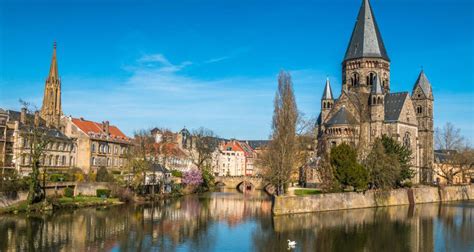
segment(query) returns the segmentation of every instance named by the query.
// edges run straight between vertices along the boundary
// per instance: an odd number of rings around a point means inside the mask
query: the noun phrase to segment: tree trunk
[[[30,204],[41,202],[45,197],[44,193],[40,185],[40,182],[38,177],[39,175],[39,162],[35,161],[32,166],[32,180],[29,187],[28,202]]]

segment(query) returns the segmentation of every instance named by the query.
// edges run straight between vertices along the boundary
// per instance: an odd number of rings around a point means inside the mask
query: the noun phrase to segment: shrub
[[[59,182],[68,181],[68,177],[67,174],[56,173],[54,174],[49,175],[49,180],[52,182]]]
[[[65,197],[69,197],[70,198],[74,196],[74,190],[72,188],[68,187],[67,186],[64,190],[64,195]]]
[[[352,186],[356,190],[366,189],[368,182],[368,174],[366,169],[362,165],[357,162],[357,153],[355,149],[345,143],[343,143],[331,149],[330,158],[330,162],[333,167],[335,171],[335,176],[341,185],[346,186]]]
[[[181,178],[183,177],[183,173],[181,171],[177,170],[172,170],[171,173],[173,177],[177,177]]]
[[[96,192],[96,196],[98,197],[102,197],[109,198],[111,194],[111,190],[107,189],[97,189]]]
[[[394,154],[390,154],[386,152],[381,140],[377,139],[374,143],[371,151],[367,157],[364,162],[367,169],[369,173],[369,177],[370,183],[372,188],[384,189],[388,189],[393,188],[397,186],[397,182],[400,177],[401,169],[397,156]]]

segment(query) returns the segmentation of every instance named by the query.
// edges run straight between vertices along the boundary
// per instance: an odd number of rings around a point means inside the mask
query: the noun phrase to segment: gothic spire
[[[59,79],[58,72],[57,62],[56,55],[56,42],[54,42],[53,45],[53,53],[50,68],[48,79],[55,79],[55,80]]]
[[[332,100],[333,98],[332,90],[330,85],[330,81],[328,77],[326,80],[326,84],[324,90],[322,98],[324,100]]]
[[[367,57],[371,57],[380,58],[390,61],[385,48],[383,41],[370,4],[370,0],[362,0],[362,3],[357,19],[344,59],[344,61],[352,59]]]
[[[418,87],[420,87],[426,97],[430,98],[432,95],[432,90],[431,85],[427,77],[424,72],[422,69],[413,88],[413,94],[417,88]]]

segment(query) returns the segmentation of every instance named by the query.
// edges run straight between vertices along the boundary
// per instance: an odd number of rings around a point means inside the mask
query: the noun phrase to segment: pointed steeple
[[[45,83],[44,96],[43,100],[43,104],[41,108],[41,117],[45,120],[47,125],[52,126],[59,128],[60,124],[60,119],[62,114],[61,101],[61,81],[59,77],[58,70],[56,55],[56,42],[54,42],[53,47],[53,53],[49,73]]]
[[[59,78],[58,71],[56,55],[56,42],[54,42],[53,45],[53,53],[50,68],[48,79],[54,78],[52,79],[57,79]]]
[[[374,82],[371,89],[371,94],[383,94],[383,90],[380,83],[381,83],[380,78],[378,75],[374,77]]]
[[[332,100],[333,98],[332,90],[330,85],[330,81],[328,77],[326,80],[326,84],[324,90],[322,98],[322,100]]]
[[[362,0],[362,3],[352,35],[344,59],[344,61],[352,59],[367,57],[381,58],[390,61],[385,48],[383,41],[370,4],[370,0]]]
[[[418,87],[420,87],[426,97],[430,98],[432,95],[432,90],[431,85],[427,77],[424,72],[422,69],[413,88],[413,94],[417,88]]]

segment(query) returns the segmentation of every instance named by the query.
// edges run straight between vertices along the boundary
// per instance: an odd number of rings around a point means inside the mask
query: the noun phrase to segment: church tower
[[[326,83],[324,90],[323,95],[321,99],[321,120],[324,121],[332,108],[334,104],[334,99],[331,87],[329,78],[327,78]]]
[[[383,123],[385,118],[384,97],[385,99],[384,91],[380,83],[380,77],[376,76],[373,84],[371,88],[370,99],[369,103],[370,105],[371,130],[370,135],[371,141],[376,138],[382,136],[382,131]]]
[[[61,101],[61,81],[59,77],[57,64],[56,53],[56,42],[54,42],[53,49],[52,61],[51,62],[49,74],[46,80],[45,86],[44,93],[43,103],[41,109],[41,116],[46,122],[48,126],[59,128],[60,124],[60,119],[62,114]]]
[[[434,100],[431,85],[423,70],[422,70],[419,75],[417,80],[414,86],[411,99],[412,99],[416,114],[418,123],[418,131],[420,164],[421,182],[427,183],[432,182],[433,177],[432,170],[434,159],[434,139],[433,116],[433,104]]]
[[[343,90],[367,93],[370,93],[372,87],[377,76],[379,75],[384,93],[388,93],[390,89],[390,60],[387,53],[377,24],[369,0],[363,0],[357,19],[342,65],[342,78],[343,82],[342,87]]]

